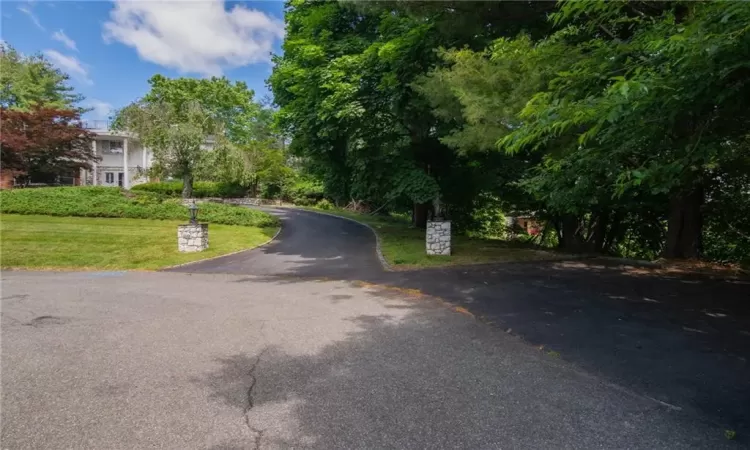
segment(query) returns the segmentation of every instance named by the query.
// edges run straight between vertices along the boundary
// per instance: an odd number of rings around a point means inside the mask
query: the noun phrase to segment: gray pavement
[[[747,370],[742,351],[745,321],[727,321],[719,340],[733,338],[720,355],[710,333],[698,341],[683,326],[709,327],[667,307],[674,284],[649,286],[649,302],[632,303],[632,285],[604,272],[581,271],[579,275],[539,264],[390,274],[379,267],[371,231],[350,222],[297,210],[271,210],[281,215],[285,225],[276,242],[255,250],[158,273],[116,272],[57,273],[4,272],[2,278],[2,448],[172,448],[176,449],[341,448],[739,448],[747,444],[740,427],[737,442],[724,439],[724,430],[746,418]],[[716,415],[695,399],[710,396],[729,416]],[[715,285],[677,283],[697,292],[719,292]],[[689,371],[709,363],[714,365],[697,376]],[[720,286],[730,298],[745,290],[732,291]],[[646,348],[639,354],[631,344]]]
[[[534,262],[400,272],[385,272],[375,256],[375,240],[370,230],[350,221],[294,209],[270,208],[266,210],[281,217],[284,227],[276,242],[263,248],[176,269],[183,272],[261,274],[269,278],[359,280],[422,292],[462,306],[487,323],[521,338],[531,345],[558,353],[567,361],[608,381],[672,405],[725,429],[736,430],[746,445],[750,443],[750,280],[715,279],[686,275],[652,276],[623,273],[619,268],[581,262]]]
[[[253,250],[180,267],[172,271],[200,273],[222,273],[287,276],[344,279],[363,279],[383,272],[375,251],[375,240],[371,231],[365,227],[349,221],[298,209],[264,207],[260,209],[278,216],[282,222],[282,229],[278,236],[268,245]]]
[[[563,362],[429,298],[412,296],[400,291],[343,281],[277,280],[251,276],[166,273],[41,273],[11,272],[3,274],[2,329],[2,447],[12,449],[71,448],[326,448],[732,448],[722,430],[638,394],[582,372]]]

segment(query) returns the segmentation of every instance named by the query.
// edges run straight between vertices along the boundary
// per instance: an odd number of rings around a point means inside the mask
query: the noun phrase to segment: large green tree
[[[276,65],[269,81],[280,110],[280,122],[291,133],[293,151],[309,159],[312,168],[324,181],[328,195],[341,204],[353,199],[365,201],[379,207],[386,203],[400,204],[413,203],[415,225],[424,226],[430,201],[440,198],[451,207],[456,169],[466,168],[467,161],[461,159],[439,139],[444,123],[434,115],[429,104],[412,86],[415,81],[442,62],[435,50],[442,46],[470,46],[481,48],[493,35],[517,29],[544,17],[538,5],[482,2],[483,11],[467,7],[460,2],[447,2],[438,6],[400,2],[313,2],[291,1],[286,5],[287,35],[284,45],[284,55],[275,59]],[[501,19],[510,11],[521,11],[525,8],[531,13],[523,20]],[[500,23],[488,28],[488,19],[500,17]],[[452,21],[464,22],[464,27],[448,26]],[[462,197],[458,203],[472,201]]]
[[[523,124],[500,142],[510,152],[529,148],[546,150],[549,156],[532,185],[547,192],[560,208],[580,218],[602,206],[609,210],[598,211],[600,222],[612,222],[612,198],[622,208],[636,204],[652,210],[662,205],[668,226],[662,253],[668,257],[696,257],[701,255],[706,193],[715,184],[730,176],[729,169],[745,158],[750,117],[743,99],[750,98],[750,7],[747,3],[711,2],[652,4],[648,2],[565,2],[555,17],[556,22],[568,26],[550,39],[563,38],[571,52],[584,55],[550,81],[549,87],[534,95],[519,116]],[[569,229],[580,228],[574,220]]]
[[[220,170],[220,167],[205,167],[205,162],[218,159],[212,154],[226,152],[228,147],[234,145],[246,145],[254,139],[255,126],[260,110],[259,105],[253,102],[253,92],[242,82],[231,82],[225,77],[205,79],[181,78],[171,79],[157,74],[149,80],[150,90],[145,96],[118,112],[114,126],[135,133],[144,145],[154,151],[155,169],[163,175],[183,178],[183,197],[190,197],[196,171]]]
[[[506,211],[524,202],[556,228],[560,245],[570,250],[587,250],[653,257],[660,253],[670,257],[698,257],[706,235],[712,255],[719,255],[718,228],[730,236],[725,253],[738,254],[736,243],[745,235],[744,224],[728,211],[741,211],[744,197],[737,189],[747,171],[747,115],[740,106],[748,94],[745,74],[748,70],[747,3],[561,2],[552,18],[557,28],[548,33],[523,33],[511,39],[499,39],[484,49],[456,48],[441,52],[445,64],[419,80],[416,87],[428,99],[436,114],[453,125],[440,140],[465,155],[501,150],[507,155],[501,165],[514,170],[504,172],[507,189],[497,192]]]
[[[150,90],[142,100],[149,103],[163,103],[171,105],[176,112],[189,111],[186,105],[197,102],[205,113],[209,115],[216,123],[221,123],[225,128],[227,137],[231,142],[240,143],[255,138],[254,126],[261,112],[258,104],[253,101],[254,92],[247,87],[246,83],[239,81],[232,82],[225,77],[216,77],[199,79],[186,77],[170,78],[156,74],[149,80]]]
[[[60,110],[69,109],[77,109],[76,105],[84,98],[75,93],[68,83],[69,76],[56,68],[41,55],[22,55],[7,43],[2,43],[0,47],[0,106],[7,109],[14,110],[30,111],[35,107],[52,108]]]
[[[166,102],[141,100],[130,105],[120,111],[116,119],[117,126],[136,135],[144,147],[149,148],[153,153],[155,164],[152,169],[157,175],[181,177],[183,181],[182,198],[191,198],[195,172],[208,150],[206,144],[214,146],[221,145],[224,130],[222,125],[196,101],[182,103],[179,107]]]
[[[706,250],[713,259],[738,259],[750,249],[750,226],[740,218],[747,209],[748,113],[742,102],[750,96],[749,3],[741,2],[564,1],[560,2],[449,2],[373,1],[318,2],[289,1],[284,55],[277,57],[269,83],[279,108],[278,122],[290,136],[292,151],[325,186],[325,194],[340,204],[356,199],[374,207],[405,208],[411,202],[415,224],[423,225],[429,202],[438,198],[460,230],[481,227],[505,213],[532,213],[549,224],[546,236],[568,250],[605,252],[637,257],[696,257]]]

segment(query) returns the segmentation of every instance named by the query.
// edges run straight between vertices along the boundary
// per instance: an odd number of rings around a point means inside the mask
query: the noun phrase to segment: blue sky
[[[147,80],[153,75],[202,77],[226,75],[230,80],[243,80],[256,92],[256,100],[269,94],[264,82],[271,72],[270,53],[279,53],[283,34],[283,1],[227,2],[220,0],[194,0],[188,1],[158,0],[64,1],[3,1],[0,34],[3,40],[24,54],[42,53],[54,64],[71,76],[71,85],[87,98],[83,105],[95,109],[85,115],[89,119],[102,119],[107,117],[112,109],[120,108],[147,92]]]

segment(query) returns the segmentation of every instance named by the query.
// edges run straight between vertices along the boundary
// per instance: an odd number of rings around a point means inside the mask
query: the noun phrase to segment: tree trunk
[[[564,250],[570,252],[576,252],[581,251],[582,246],[578,234],[578,227],[579,225],[577,216],[567,215],[562,218],[562,238],[559,243],[559,247]]]
[[[421,229],[425,229],[426,227],[429,203],[414,203],[413,210],[412,220],[412,224],[416,227]]]
[[[605,240],[609,224],[610,212],[600,212],[597,216],[595,220],[591,242],[591,246],[594,252],[599,253],[603,252],[605,245]]]
[[[668,221],[667,238],[663,256],[667,258],[685,259],[700,257],[702,250],[702,234],[703,222],[701,209],[704,202],[704,188],[700,185],[689,191],[682,191],[674,195],[670,201],[670,209]]]
[[[183,177],[183,183],[182,198],[186,199],[192,197],[193,193],[193,174],[184,174]]]
[[[622,221],[624,217],[623,213],[619,211],[616,211],[611,221],[611,225],[606,232],[605,241],[602,249],[609,254],[612,250],[614,244],[620,240],[622,232]]]

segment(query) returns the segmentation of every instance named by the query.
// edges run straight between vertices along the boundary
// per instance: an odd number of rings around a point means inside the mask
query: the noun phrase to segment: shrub
[[[245,197],[247,189],[240,185],[235,183],[198,181],[193,184],[193,197],[198,198],[213,197],[230,198]],[[182,193],[183,185],[182,181],[170,181],[168,182],[162,182],[146,183],[133,186],[132,190],[136,191],[151,192],[160,194],[171,197],[181,197]]]
[[[4,213],[37,215],[95,217],[130,218],[169,220],[187,220],[190,214],[178,199],[165,199],[163,194],[151,192],[126,192],[114,187],[97,187],[58,187],[52,188],[18,189],[7,191],[0,191],[0,212]],[[199,206],[198,218],[203,222],[231,225],[239,225],[265,227],[278,225],[278,219],[266,213],[244,207],[224,204],[204,203]]]
[[[328,210],[332,209],[334,205],[329,201],[326,199],[322,199],[315,204],[315,207],[319,209]]]
[[[170,197],[182,196],[181,195],[183,183],[178,181],[171,182],[155,182],[140,184],[131,187],[131,191],[146,192],[159,194]]]
[[[317,202],[323,200],[324,196],[323,185],[316,181],[302,178],[297,180],[292,184],[286,188],[282,195],[284,199],[300,206],[308,206],[313,205]]]

